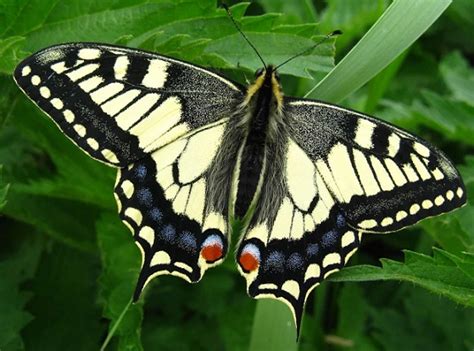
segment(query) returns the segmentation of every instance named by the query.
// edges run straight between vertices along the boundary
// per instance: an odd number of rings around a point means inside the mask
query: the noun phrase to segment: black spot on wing
[[[64,64],[66,68],[70,68],[76,65],[78,59],[77,52],[76,50],[69,50],[65,52],[64,63]]]
[[[414,153],[413,146],[413,142],[410,140],[403,138],[400,141],[400,146],[398,151],[394,158],[394,161],[399,164],[402,164],[411,163],[411,154]]]
[[[372,137],[373,151],[378,154],[388,154],[389,138],[391,134],[392,136],[393,131],[386,126],[385,125],[377,124],[373,132]]]
[[[129,63],[126,74],[125,79],[127,82],[133,85],[141,85],[144,77],[147,74],[150,60],[149,58],[138,55],[128,55]]]

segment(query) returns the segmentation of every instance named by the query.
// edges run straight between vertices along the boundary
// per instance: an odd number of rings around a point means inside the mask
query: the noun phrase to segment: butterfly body
[[[238,153],[235,178],[238,180],[236,188],[237,193],[233,201],[231,217],[244,218],[252,204],[256,202],[269,164],[276,161],[281,155],[275,155],[271,153],[279,143],[285,128],[284,121],[282,95],[275,71],[271,66],[264,70],[260,70],[255,82],[247,88],[244,100],[238,105],[242,107],[235,118],[240,120],[236,124],[245,126],[240,149]],[[236,128],[231,125],[231,129]]]
[[[240,219],[244,225],[236,252],[237,267],[246,280],[248,293],[255,298],[271,297],[284,301],[291,309],[299,329],[305,301],[310,291],[329,275],[342,268],[360,245],[363,233],[384,233],[399,230],[424,218],[450,211],[463,205],[466,200],[464,185],[456,169],[441,151],[417,137],[399,128],[369,116],[321,101],[284,97],[276,71],[270,66],[258,73],[254,83],[245,88],[201,67],[149,52],[96,43],[70,43],[47,48],[25,59],[15,70],[14,77],[20,88],[44,111],[49,115],[62,131],[88,155],[118,170],[114,192],[120,217],[132,232],[143,259],[135,294],[136,300],[148,282],[158,275],[171,274],[192,282],[199,281],[207,269],[222,262],[229,250],[233,220]]]

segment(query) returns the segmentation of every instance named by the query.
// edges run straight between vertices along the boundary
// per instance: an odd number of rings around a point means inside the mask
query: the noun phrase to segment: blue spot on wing
[[[142,180],[146,177],[147,173],[147,169],[144,165],[140,165],[135,169],[135,173],[136,177]]]
[[[306,249],[306,253],[308,257],[312,257],[317,256],[317,255],[319,252],[319,245],[317,243],[313,243],[313,244],[308,245]]]
[[[331,230],[323,235],[321,242],[322,246],[326,248],[336,245],[338,237],[338,232],[334,230]]]
[[[163,215],[161,211],[157,208],[152,208],[149,212],[149,217],[150,215],[151,219],[157,222],[160,222],[162,219]]]
[[[197,249],[197,244],[195,236],[190,232],[186,231],[181,234],[179,239],[178,246],[183,249],[189,252],[193,252]]]
[[[341,214],[338,214],[336,221],[337,227],[340,228],[346,225],[346,221],[345,217]]]
[[[169,242],[174,242],[175,240],[176,234],[176,230],[171,224],[167,224],[160,232],[159,235],[162,239],[163,240]]]
[[[150,207],[152,206],[153,198],[151,191],[147,188],[142,188],[137,191],[137,197],[140,204],[146,206],[146,207]]]
[[[282,273],[284,270],[284,264],[285,258],[283,253],[276,251],[274,251],[269,254],[266,260],[265,265],[265,270],[269,270],[273,272]]]
[[[304,260],[302,256],[298,253],[292,253],[289,257],[287,261],[287,267],[292,270],[298,270],[303,268]]]

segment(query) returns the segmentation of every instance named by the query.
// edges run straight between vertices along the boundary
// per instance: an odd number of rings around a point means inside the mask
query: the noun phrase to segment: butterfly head
[[[283,95],[281,87],[280,77],[277,70],[271,65],[258,69],[255,73],[255,81],[248,87],[246,101],[249,102],[261,92],[265,93],[270,92],[279,110],[282,106],[283,102]]]

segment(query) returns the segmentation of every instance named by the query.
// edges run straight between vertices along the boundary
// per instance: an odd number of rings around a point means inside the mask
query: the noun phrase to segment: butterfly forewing
[[[292,124],[292,134],[295,140],[314,162],[318,173],[322,178],[335,202],[344,212],[350,225],[363,231],[372,232],[392,232],[417,222],[424,218],[450,211],[464,204],[466,200],[465,188],[457,170],[442,152],[423,140],[387,123],[359,113],[317,101],[289,100],[287,113],[300,122]],[[321,132],[326,136],[321,140]],[[307,135],[315,135],[312,139]]]
[[[64,133],[89,155],[110,165],[124,167],[183,135],[203,126],[229,116],[236,100],[242,93],[238,86],[207,70],[162,56],[137,50],[99,44],[75,43],[56,46],[45,49],[26,59],[16,68],[14,76],[18,84],[29,97],[54,120]]]

